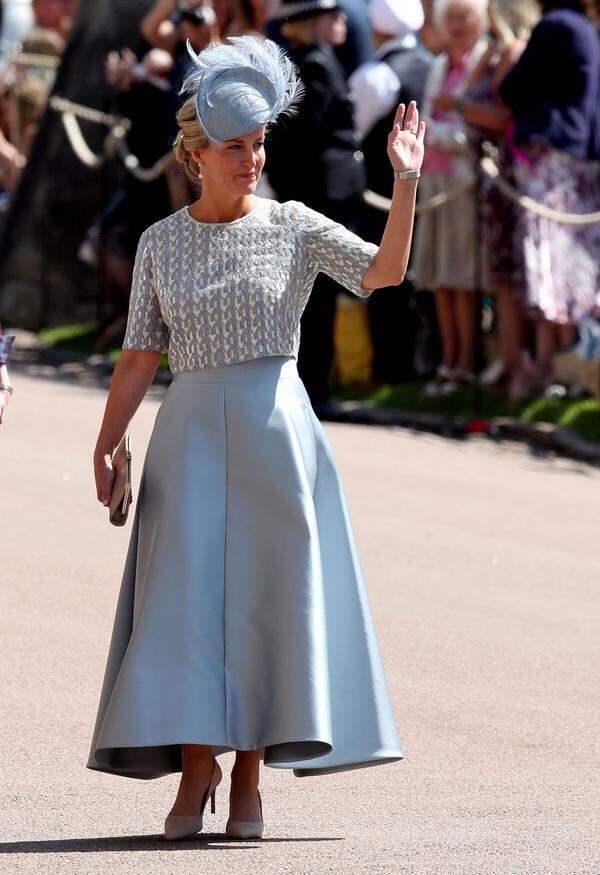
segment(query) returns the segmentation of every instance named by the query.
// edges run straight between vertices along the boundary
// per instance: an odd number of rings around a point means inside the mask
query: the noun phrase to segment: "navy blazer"
[[[268,131],[266,144],[268,158],[266,168],[269,181],[281,201],[300,200],[307,205],[339,221],[338,211],[343,201],[359,197],[365,188],[366,180],[363,155],[360,149],[360,140],[354,125],[354,106],[350,97],[343,68],[329,45],[317,43],[293,47],[288,54],[298,67],[301,79],[305,87],[305,94],[297,114],[290,117],[283,117]]]
[[[582,14],[570,9],[562,8],[546,13],[533,31],[529,42],[519,61],[500,85],[499,94],[504,103],[513,110],[516,123],[516,143],[540,142],[579,158],[600,161],[600,42],[594,25]]]

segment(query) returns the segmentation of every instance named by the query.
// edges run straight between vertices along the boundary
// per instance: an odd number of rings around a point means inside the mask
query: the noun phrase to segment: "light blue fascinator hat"
[[[279,46],[270,40],[248,36],[229,37],[228,43],[212,43],[196,54],[188,39],[187,48],[193,62],[193,69],[184,79],[180,94],[188,92],[194,94],[199,121],[207,137],[214,142],[219,143],[242,136],[262,126],[273,122],[278,116],[295,112],[304,90],[296,67]]]

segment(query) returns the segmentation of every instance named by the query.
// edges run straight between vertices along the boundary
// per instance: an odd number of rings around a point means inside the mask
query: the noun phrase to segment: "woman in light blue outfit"
[[[162,352],[168,352],[173,379],[160,406],[145,458],[88,765],[90,769],[136,778],[153,778],[181,770],[179,793],[164,826],[166,839],[180,838],[200,831],[204,808],[222,777],[217,755],[235,750],[227,834],[240,837],[261,836],[264,827],[258,782],[260,761],[304,776],[398,761],[402,756],[346,504],[332,450],[296,370],[300,320],[316,274],[321,270],[360,296],[402,281],[408,258],[424,131],[416,106],[399,106],[387,150],[396,177],[391,211],[380,247],[367,243],[338,224],[297,202],[280,203],[254,196],[265,161],[265,126],[295,105],[301,87],[293,66],[273,43],[243,36],[195,55],[196,69],[183,86],[193,93],[178,112],[177,157],[192,178],[202,177],[201,198],[145,230],[138,246],[123,353],[117,363],[94,456],[98,500],[108,505],[114,477],[111,457],[154,376]]]

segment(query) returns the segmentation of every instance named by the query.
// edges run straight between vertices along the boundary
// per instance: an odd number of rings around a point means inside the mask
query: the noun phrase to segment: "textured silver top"
[[[360,284],[378,248],[300,202],[290,201],[283,204],[264,198],[249,214],[227,223],[204,223],[193,219],[186,206],[147,228],[140,238],[135,261],[127,325],[122,349],[166,351],[172,373],[221,366],[272,355],[297,356],[300,339],[300,320],[318,271],[327,274],[356,295],[365,298],[371,293]]]

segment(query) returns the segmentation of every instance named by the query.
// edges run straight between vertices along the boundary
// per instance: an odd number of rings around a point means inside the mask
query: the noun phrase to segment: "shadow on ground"
[[[261,844],[279,843],[344,841],[343,837],[296,837],[266,838],[251,840],[240,840],[217,833],[208,833],[193,838],[176,841],[167,841],[160,835],[137,835],[81,838],[55,839],[7,842],[0,843],[0,854],[31,854],[72,853],[160,851],[212,849],[225,850],[229,848],[242,849],[251,849]]]

